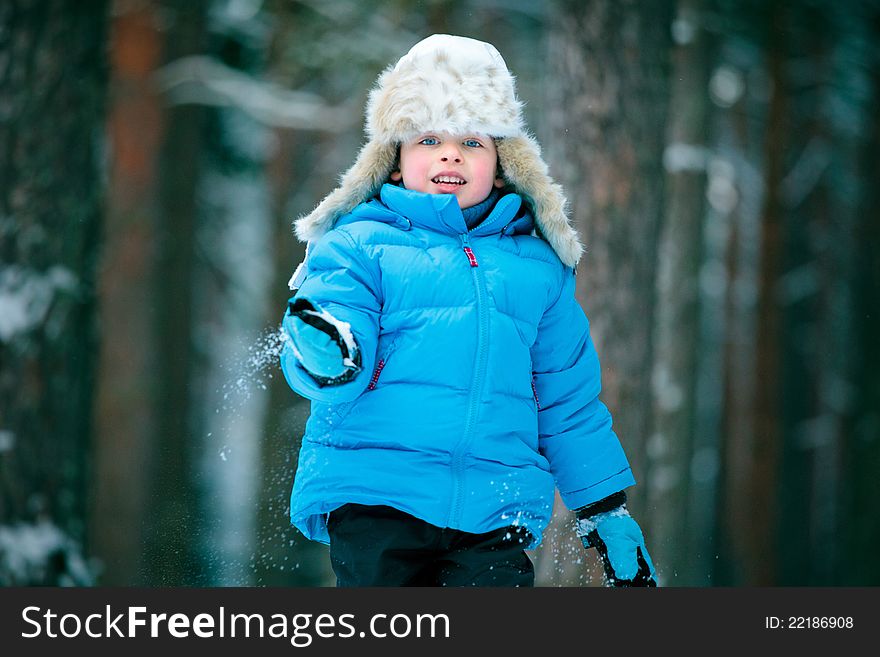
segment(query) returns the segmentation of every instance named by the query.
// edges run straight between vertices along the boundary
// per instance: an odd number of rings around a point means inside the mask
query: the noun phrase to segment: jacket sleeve
[[[590,336],[589,323],[575,296],[575,275],[572,269],[566,267],[559,297],[546,311],[539,324],[536,340],[531,350],[536,398],[538,403],[539,450],[548,460],[563,502],[571,510],[597,501],[634,484],[635,480],[620,441],[612,429],[612,418],[606,406],[600,401],[601,375],[598,357]]]
[[[299,362],[289,341],[284,343],[280,357],[282,370],[290,388],[305,398],[326,403],[341,403],[353,400],[366,389],[374,366],[378,337],[381,303],[378,297],[379,275],[377,266],[368,259],[346,230],[336,229],[327,233],[316,243],[311,246],[306,264],[307,273],[294,298],[307,300],[329,312],[338,320],[348,324],[360,350],[362,360],[360,372],[350,382],[333,386],[320,386]]]

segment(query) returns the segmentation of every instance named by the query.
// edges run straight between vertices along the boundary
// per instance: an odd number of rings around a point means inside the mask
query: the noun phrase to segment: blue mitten
[[[337,385],[350,381],[361,371],[361,353],[348,324],[337,319],[333,315],[307,299],[295,297],[289,301],[288,311],[283,318],[282,326],[291,341],[294,353],[302,366],[320,386]]]
[[[630,515],[626,507],[626,494],[622,491],[600,501],[577,510],[577,533],[586,549],[595,547],[602,559],[607,585],[614,587],[656,587],[654,567],[647,550],[642,532],[638,524]]]

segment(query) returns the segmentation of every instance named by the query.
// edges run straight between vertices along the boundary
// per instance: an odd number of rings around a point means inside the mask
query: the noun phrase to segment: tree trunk
[[[169,107],[166,114],[166,128],[160,154],[159,211],[156,233],[155,291],[156,353],[151,383],[156,415],[153,467],[148,498],[150,518],[145,545],[148,583],[152,585],[187,585],[204,583],[205,571],[200,559],[197,540],[202,520],[198,503],[196,448],[202,435],[193,403],[195,388],[195,369],[199,362],[193,334],[193,313],[195,238],[198,211],[197,192],[201,169],[205,108],[195,105]],[[205,26],[205,1],[168,0],[163,8],[170,25],[164,62],[202,51]]]
[[[736,507],[731,529],[737,555],[734,561],[750,565],[743,575],[749,585],[771,585],[775,572],[773,542],[776,532],[775,526],[777,497],[774,488],[780,436],[780,312],[774,292],[774,285],[780,274],[783,228],[780,213],[778,190],[782,174],[781,155],[787,146],[783,122],[785,101],[782,90],[780,54],[771,51],[769,66],[773,89],[769,108],[764,181],[766,193],[761,211],[757,281],[758,291],[755,333],[755,371],[751,384],[739,388],[748,395],[743,401],[751,407],[755,423],[750,425],[745,419],[748,415],[731,414],[730,421],[738,426],[729,437],[732,486],[728,493],[728,501]]]
[[[651,432],[652,317],[654,312],[656,252],[664,207],[662,158],[665,141],[668,97],[671,3],[626,3],[600,0],[589,2],[560,2],[550,21],[550,87],[547,110],[552,138],[550,157],[565,188],[586,249],[578,270],[579,298],[592,324],[592,334],[603,365],[603,399],[614,416],[614,425],[642,485],[630,490],[631,508],[638,517],[652,512],[644,507],[649,483],[645,478],[644,445]]]
[[[112,20],[110,93],[112,100],[108,119],[111,159],[105,247],[100,270],[100,298],[102,330],[95,423],[95,468],[91,509],[94,550],[101,563],[100,584],[110,586],[144,584],[143,544],[148,508],[148,489],[155,421],[150,389],[152,368],[156,361],[151,279],[155,255],[157,164],[162,128],[162,106],[149,78],[157,66],[163,46],[156,5],[119,3],[121,9]]]
[[[875,46],[880,40],[880,4],[874,2],[866,21],[869,36],[865,43],[874,44],[866,74],[871,88],[866,139],[859,159],[862,183],[855,240],[858,247],[854,257],[856,270],[854,291],[856,308],[855,325],[856,343],[850,347],[855,352],[853,412],[846,425],[842,471],[844,480],[840,511],[842,544],[838,553],[838,584],[846,586],[880,586],[880,561],[877,557],[877,547],[880,543],[880,479],[877,475],[880,470],[880,340],[880,315],[877,311],[877,301],[880,297],[880,223],[877,219],[877,209],[880,205],[880,127],[880,62]]]
[[[698,444],[694,433],[696,406],[697,360],[699,345],[699,273],[702,260],[702,225],[704,213],[708,95],[708,81],[704,3],[700,0],[680,0],[674,25],[677,44],[673,51],[668,142],[664,155],[667,189],[666,208],[657,257],[657,300],[654,331],[654,363],[652,371],[654,430],[647,447],[649,483],[647,491],[650,513],[643,524],[652,540],[654,561],[663,565],[668,585],[706,584],[709,580],[711,544],[704,539],[711,534],[711,519],[702,512],[712,508],[715,481],[710,464],[718,449],[702,435]]]
[[[9,0],[0,4],[0,96],[3,100],[3,117],[0,127],[0,383],[0,585],[49,585],[90,584],[95,576],[84,559],[87,530],[86,509],[94,371],[96,262],[101,236],[102,187],[99,168],[106,84],[106,2]]]

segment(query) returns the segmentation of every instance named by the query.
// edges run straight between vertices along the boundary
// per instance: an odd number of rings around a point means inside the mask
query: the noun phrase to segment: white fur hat
[[[395,167],[399,144],[425,132],[472,133],[487,134],[495,139],[503,179],[531,206],[540,235],[553,247],[564,264],[574,268],[583,252],[577,234],[566,218],[566,201],[561,187],[551,179],[537,143],[525,128],[521,103],[516,96],[514,79],[497,49],[485,42],[458,36],[435,34],[419,42],[395,64],[383,71],[370,93],[366,108],[366,141],[354,164],[342,175],[339,186],[310,213],[294,221],[296,235],[303,241],[314,240],[330,230],[338,217],[376,195]]]

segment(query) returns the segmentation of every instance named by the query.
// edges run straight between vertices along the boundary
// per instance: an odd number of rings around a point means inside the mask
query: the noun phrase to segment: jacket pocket
[[[359,401],[363,395],[375,389],[377,385],[382,372],[386,365],[396,346],[397,339],[395,338],[383,351],[382,355],[377,361],[369,382],[363,393],[353,400],[333,405],[333,411],[335,415],[335,421],[338,423],[345,419],[349,415],[353,408]]]
[[[536,406],[536,410],[541,411],[541,406],[537,392],[536,381],[536,377],[535,373],[533,369],[533,364],[531,358],[529,358],[529,365],[528,369],[529,379],[532,395]]]
[[[382,354],[377,361],[369,382],[364,392],[352,401],[334,405],[333,409],[335,413],[337,421],[340,421],[348,416],[352,409],[360,400],[362,395],[375,389],[382,371],[387,363],[396,345],[397,340],[396,338],[383,350]]]
[[[374,390],[378,384],[381,375],[396,347],[397,341],[396,337],[383,351],[382,355],[377,360],[369,383],[365,391],[367,392]]]

